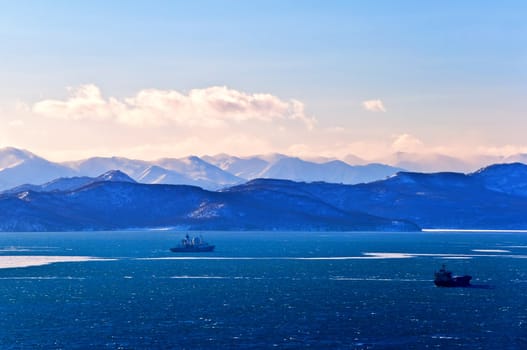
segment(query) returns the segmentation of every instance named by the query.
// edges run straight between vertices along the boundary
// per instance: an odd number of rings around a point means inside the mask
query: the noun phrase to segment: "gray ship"
[[[201,236],[191,237],[187,234],[186,234],[185,238],[181,240],[181,243],[177,246],[169,249],[173,252],[179,253],[192,252],[190,253],[199,252],[212,252],[216,246],[211,245],[204,241]]]

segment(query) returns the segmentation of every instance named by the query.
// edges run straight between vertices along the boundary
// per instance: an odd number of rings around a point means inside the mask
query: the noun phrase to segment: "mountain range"
[[[6,190],[25,184],[39,185],[63,177],[94,177],[111,170],[119,170],[127,174],[137,182],[148,184],[180,184],[197,186],[210,190],[217,190],[259,178],[268,178],[310,182],[315,181],[348,184],[366,183],[387,178],[401,171],[428,172],[445,171],[469,172],[478,169],[477,164],[520,162],[527,163],[527,154],[520,154],[508,157],[480,157],[476,159],[463,160],[438,154],[418,154],[398,152],[376,163],[370,163],[353,155],[348,155],[341,160],[333,158],[323,157],[302,159],[281,154],[258,155],[246,157],[237,157],[225,154],[220,154],[213,156],[191,156],[180,158],[164,158],[152,161],[139,160],[120,157],[93,157],[81,160],[62,162],[52,162],[25,150],[10,147],[0,148],[0,191]]]
[[[293,194],[302,193],[331,203],[334,207],[344,210],[357,210],[380,217],[396,218],[414,223],[423,228],[464,229],[527,229],[527,165],[519,163],[493,165],[469,174],[447,172],[430,174],[409,172],[401,172],[387,179],[364,184],[350,185],[343,185],[323,183],[296,183],[284,181],[256,180],[243,185],[240,187],[271,187],[277,191]],[[237,189],[233,186],[229,191]]]
[[[0,231],[61,231],[172,227],[196,230],[337,230],[414,231],[419,229],[415,224],[401,220],[388,219],[353,210],[343,210],[313,196],[283,193],[272,190],[241,191],[237,188],[224,191],[208,191],[195,186],[179,185],[139,184],[120,171],[111,171],[95,178],[63,178],[38,186],[23,186],[0,193]]]
[[[275,178],[299,181],[321,181],[351,184],[373,181],[391,176],[402,169],[382,164],[352,165],[338,160],[328,160],[321,162],[310,161],[278,154],[240,158],[223,154],[203,157],[192,156],[181,158],[164,158],[153,161],[138,160],[119,157],[94,157],[82,160],[57,163],[49,161],[28,151],[14,148],[2,148],[0,152],[0,191],[26,184],[39,185],[63,177],[94,177],[111,170],[120,170],[138,182],[148,184],[178,184],[198,186],[205,189],[214,190],[242,183],[255,178]]]
[[[187,185],[142,184],[117,169],[96,177],[65,177],[40,185],[26,185],[5,191],[0,196],[0,231],[42,231],[107,230],[170,227],[195,230],[329,230],[414,231],[423,228],[482,229],[527,229],[527,165],[519,163],[493,165],[468,174],[449,172],[433,173],[399,172],[387,179],[352,185],[321,182],[303,182],[274,179],[257,179],[214,191]]]

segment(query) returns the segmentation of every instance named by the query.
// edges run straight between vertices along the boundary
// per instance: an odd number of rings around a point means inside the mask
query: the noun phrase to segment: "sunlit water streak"
[[[47,256],[43,255],[39,256],[31,255],[32,256],[16,255],[4,255],[0,257],[0,269],[13,268],[20,268],[34,266],[39,266],[56,263],[77,262],[99,261],[116,260],[114,259],[103,259],[94,257],[80,256]]]

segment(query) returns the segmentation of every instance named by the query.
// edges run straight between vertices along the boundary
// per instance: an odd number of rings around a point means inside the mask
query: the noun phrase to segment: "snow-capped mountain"
[[[146,161],[130,159],[122,157],[93,157],[87,159],[76,161],[64,162],[63,164],[74,170],[80,175],[93,177],[112,170],[119,170],[125,173],[129,176],[135,179],[147,168],[151,165]]]
[[[353,184],[373,181],[385,178],[396,173],[402,169],[380,164],[372,164],[360,166],[352,166],[342,161],[337,160],[324,163],[317,163],[305,161],[299,158],[289,157],[283,158],[271,164],[258,176],[264,178],[287,179],[297,181],[308,181],[306,182],[321,181],[336,183]]]
[[[189,157],[177,159],[173,158],[166,158],[153,161],[147,161],[130,159],[121,157],[95,157],[77,161],[64,163],[72,168],[80,174],[88,176],[93,176],[114,169],[121,170],[139,182],[151,184],[185,184],[199,186],[208,189],[216,189],[228,185],[239,183],[244,181],[229,173],[223,171],[215,166],[204,161],[197,157]]]
[[[246,157],[236,157],[223,154],[214,156],[175,158],[165,158],[153,161],[147,161],[118,157],[94,157],[77,161],[71,161],[60,163],[52,163],[29,152],[12,148],[7,148],[0,151],[0,191],[24,184],[39,185],[60,177],[93,177],[111,170],[120,170],[139,182],[151,184],[185,184],[198,186],[208,189],[217,189],[257,178],[276,178],[300,181],[324,181],[350,184],[378,180],[394,174],[401,169],[379,164],[371,164],[360,166],[353,166],[338,160],[325,161],[321,159],[314,161],[308,161],[280,154],[274,154]]]
[[[138,182],[142,183],[151,184],[177,184],[198,186],[200,187],[209,188],[209,186],[216,187],[216,184],[212,183],[208,183],[193,179],[185,175],[179,173],[175,171],[172,171],[156,165],[151,165],[137,178]]]
[[[265,168],[269,166],[270,162],[257,156],[249,157],[236,157],[224,154],[220,154],[215,156],[206,156],[202,157],[203,160],[212,164],[227,172],[244,179],[252,179],[260,177]]]
[[[343,159],[343,161],[351,165],[365,165],[369,163],[369,162],[359,157],[352,154],[347,154]]]
[[[119,170],[111,170],[93,179],[93,182],[126,182],[135,183],[136,181],[134,180],[125,173]]]
[[[4,190],[26,183],[39,184],[47,182],[60,177],[74,176],[75,171],[68,167],[48,161],[28,151],[9,147],[0,149],[0,190]]]
[[[183,158],[165,158],[154,161],[154,164],[166,169],[182,174],[196,182],[196,184],[201,184],[202,187],[212,189],[240,183],[245,181],[245,179],[236,176],[229,172],[225,171],[214,165],[207,162],[196,156],[191,156]]]
[[[35,157],[35,155],[27,151],[11,147],[8,147],[0,149],[0,170],[17,166],[26,160],[30,159]]]
[[[59,163],[51,162],[30,152],[14,148],[2,148],[0,152],[0,191],[26,184],[41,185],[58,178],[83,177],[94,177],[112,170],[119,170],[127,174],[136,181],[149,184],[182,184],[198,186],[207,189],[214,190],[238,184],[257,178],[272,178],[310,182],[319,181],[348,184],[365,183],[384,179],[404,169],[423,172],[444,171],[474,171],[476,162],[493,158],[477,157],[478,161],[472,159],[464,161],[449,156],[398,153],[386,161],[400,166],[395,166],[378,163],[355,165],[339,160],[330,160],[323,158],[309,160],[278,154],[261,155],[246,157],[237,157],[224,154],[200,157],[193,156],[181,158],[164,158],[153,161],[148,161],[118,157],[94,157],[82,160]],[[526,159],[526,155],[519,154],[506,159]],[[349,155],[348,161],[361,162],[359,158]],[[83,181],[79,179],[70,181]]]
[[[380,164],[371,164],[355,166],[351,165],[339,160],[316,159],[312,161],[308,161],[295,157],[290,157],[279,154],[275,154],[264,156],[257,156],[240,158],[222,154],[220,155],[203,157],[203,159],[217,166],[222,169],[247,180],[258,178],[269,178],[284,179],[298,181],[320,181],[351,184],[373,181],[385,178],[394,174],[403,169]]]

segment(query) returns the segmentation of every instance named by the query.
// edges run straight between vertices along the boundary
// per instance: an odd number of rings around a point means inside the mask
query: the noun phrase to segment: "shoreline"
[[[428,229],[424,228],[420,230],[423,232],[464,232],[485,233],[527,233],[527,229],[523,229],[518,230],[512,229]]]

